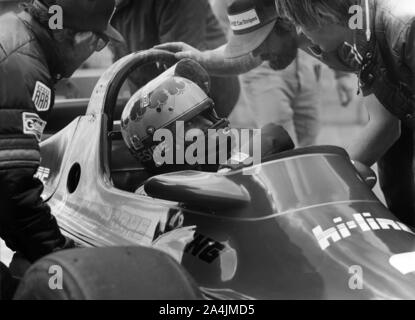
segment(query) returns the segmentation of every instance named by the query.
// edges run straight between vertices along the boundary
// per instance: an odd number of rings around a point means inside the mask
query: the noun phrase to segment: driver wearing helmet
[[[121,131],[124,141],[132,154],[146,169],[151,176],[164,173],[185,170],[197,170],[215,172],[223,165],[228,165],[239,168],[244,165],[242,161],[251,156],[252,142],[249,141],[251,148],[240,148],[243,150],[247,149],[249,154],[245,155],[239,163],[228,159],[234,158],[235,148],[240,142],[235,140],[233,135],[234,129],[230,129],[228,120],[219,118],[214,109],[214,102],[209,96],[210,80],[206,71],[196,62],[186,58],[178,63],[137,91],[131,98],[123,111],[121,118]],[[274,125],[269,125],[261,131],[261,157],[294,148],[293,144],[286,131],[281,127]],[[142,188],[139,188],[138,193],[142,193]]]

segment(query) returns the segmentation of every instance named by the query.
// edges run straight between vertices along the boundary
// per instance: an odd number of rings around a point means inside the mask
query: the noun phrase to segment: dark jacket
[[[38,146],[38,141],[41,135],[41,129],[45,124],[48,115],[54,102],[53,86],[54,82],[50,74],[48,62],[40,43],[32,29],[36,29],[38,34],[43,36],[46,42],[47,36],[40,26],[34,23],[28,14],[24,13],[18,16],[12,13],[1,16],[0,23],[0,121],[0,169],[24,165],[37,166],[39,157]],[[12,154],[9,149],[15,150]],[[34,94],[38,94],[36,100]]]
[[[113,26],[126,38],[126,47],[112,47],[116,59],[136,51],[149,49],[156,45],[161,43],[182,41],[202,50],[214,49],[226,43],[226,38],[210,7],[208,0],[142,0],[138,1],[124,0],[118,7],[112,21]],[[212,78],[212,96],[216,103],[220,116],[228,116],[239,97],[240,89],[238,80],[235,76],[225,78]],[[133,81],[139,88],[161,73],[154,65],[141,69],[140,76],[132,76]]]
[[[40,162],[39,141],[49,113],[54,103],[53,86],[55,81],[51,74],[52,60],[50,44],[51,39],[47,31],[43,28],[26,13],[17,15],[10,13],[0,17],[0,209],[0,235],[9,247],[20,252],[32,261],[65,246],[67,241],[60,232],[55,219],[50,213],[50,209],[43,201],[41,197],[43,186],[39,180],[34,178]]]
[[[415,110],[415,9],[414,0],[369,0],[369,15],[371,23],[371,40],[367,41],[366,29],[356,31],[356,43],[357,49],[363,59],[363,64],[356,68],[348,60],[342,49],[332,53],[324,53],[318,58],[333,68],[348,71],[356,72],[360,77],[362,90],[364,95],[375,94],[381,103],[393,114],[409,126],[414,127]]]

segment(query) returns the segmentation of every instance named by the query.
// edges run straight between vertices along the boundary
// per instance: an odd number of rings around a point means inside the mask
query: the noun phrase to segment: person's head
[[[199,64],[192,60],[184,59],[137,91],[130,99],[123,111],[121,118],[121,131],[124,141],[134,157],[149,170],[155,173],[167,172],[199,167],[198,164],[190,164],[186,159],[180,160],[177,152],[186,153],[186,148],[196,140],[201,143],[207,157],[209,156],[208,129],[222,129],[227,128],[229,124],[227,120],[218,118],[214,110],[214,103],[208,96],[210,84],[208,74]],[[171,163],[160,163],[161,158],[169,159],[172,154]]]
[[[225,56],[228,58],[236,58],[251,53],[255,56],[260,56],[262,60],[270,61],[271,66],[276,69],[283,69],[292,62],[297,53],[297,34],[294,25],[286,19],[278,16],[275,6],[274,0],[233,0],[228,7],[228,16],[231,24],[232,34],[225,50]]]
[[[320,47],[324,51],[329,52],[334,50],[339,47],[343,43],[352,39],[353,32],[349,27],[350,14],[349,11],[351,6],[355,5],[361,1],[353,0],[275,0],[276,8],[279,15],[287,17],[297,26],[300,27],[303,32],[312,42]]]
[[[62,77],[70,77],[76,69],[78,69],[94,52],[102,50],[106,46],[110,40],[117,42],[123,41],[123,37],[110,25],[110,20],[115,8],[115,0],[34,0],[33,2],[24,5],[25,10],[35,18],[43,27],[48,29],[53,40],[52,45],[58,61],[54,61],[59,73]],[[49,23],[52,15],[49,11],[49,8],[55,5],[59,6],[62,10],[63,29],[50,29]]]
[[[297,34],[294,25],[285,19],[278,18],[273,28],[267,37],[260,46],[253,50],[252,53],[255,56],[260,56],[263,61],[269,61],[271,67],[276,70],[285,69],[296,57],[298,49]]]

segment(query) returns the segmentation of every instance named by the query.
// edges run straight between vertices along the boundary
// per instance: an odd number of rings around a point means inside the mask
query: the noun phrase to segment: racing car
[[[173,64],[177,62],[172,54],[153,49],[131,54],[115,63],[102,75],[91,96],[87,111],[41,144],[42,163],[37,176],[45,183],[44,199],[49,203],[63,232],[88,252],[75,259],[71,251],[60,253],[57,261],[70,260],[71,270],[80,269],[85,283],[99,283],[99,273],[112,273],[113,278],[123,278],[124,290],[132,290],[136,298],[163,297],[160,293],[171,288],[176,298],[235,299],[415,299],[415,231],[401,222],[376,198],[368,182],[375,178],[356,169],[345,150],[332,146],[317,146],[291,150],[271,155],[263,159],[261,164],[217,172],[183,171],[149,177],[124,144],[120,131],[118,95],[130,72],[150,63]],[[133,253],[135,247],[142,256],[135,264],[119,256],[119,252]],[[144,184],[147,195],[133,193],[140,184]],[[37,290],[29,274],[25,286],[32,282],[30,290]],[[126,284],[130,281],[140,284],[132,289]]]

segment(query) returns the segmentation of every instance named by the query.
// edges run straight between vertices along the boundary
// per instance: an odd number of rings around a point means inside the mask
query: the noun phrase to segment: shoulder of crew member
[[[0,32],[1,36],[0,47],[0,108],[19,109],[30,109],[41,113],[49,111],[53,101],[53,80],[50,74],[45,57],[39,44],[34,35],[18,17],[14,14],[6,14],[0,18]],[[38,104],[34,103],[33,98],[38,90],[45,98]],[[13,33],[9,32],[13,29]]]
[[[415,28],[415,8],[413,4],[413,0],[400,0],[398,4],[389,0],[382,0],[377,3],[377,7],[375,21],[375,30],[376,34],[384,34],[386,42],[388,43],[395,54],[401,54],[404,46],[413,44],[407,42],[408,37],[411,33],[414,38]]]
[[[0,48],[0,63],[3,63],[6,58],[21,49],[35,39],[31,33],[29,33],[26,27],[16,14],[12,13],[7,13],[0,17],[0,33],[1,37]]]
[[[221,45],[226,43],[226,37],[212,11],[208,0],[195,0],[191,1],[185,0],[158,0],[155,12],[158,23],[159,39],[161,43],[182,41],[200,50],[213,49]]]

